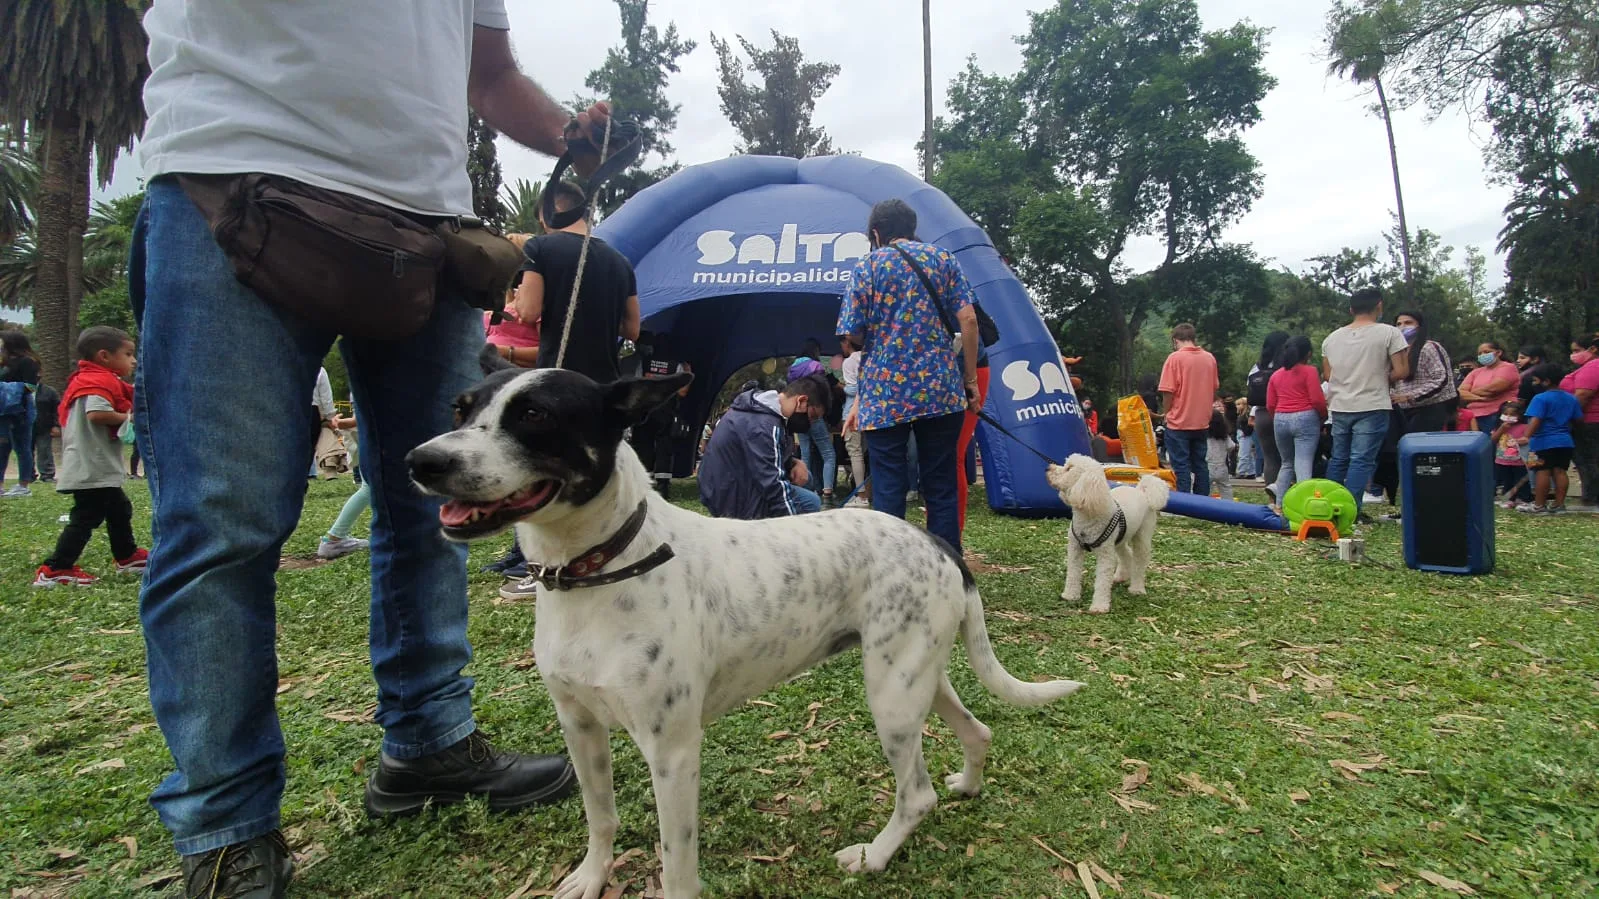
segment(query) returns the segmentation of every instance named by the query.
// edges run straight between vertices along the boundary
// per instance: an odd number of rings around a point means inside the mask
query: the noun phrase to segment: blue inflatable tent
[[[690,363],[698,376],[682,412],[698,431],[722,385],[742,366],[767,358],[799,354],[807,337],[834,351],[839,304],[856,260],[870,251],[865,226],[871,206],[882,199],[902,198],[917,211],[919,237],[953,252],[1001,333],[1000,343],[990,348],[991,386],[985,410],[1030,445],[1057,459],[1090,451],[1089,437],[1056,345],[1025,290],[982,231],[946,195],[896,166],[850,156],[809,158],[739,156],[687,168],[635,196],[599,226],[596,234],[625,255],[636,269],[644,328],[655,335],[656,354]],[[1044,479],[1045,462],[984,423],[978,435],[990,505],[998,511],[1020,515],[1062,515],[1066,509]]]

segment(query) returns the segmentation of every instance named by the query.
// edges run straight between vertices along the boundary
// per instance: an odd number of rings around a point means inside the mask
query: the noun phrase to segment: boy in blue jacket
[[[803,377],[789,383],[781,392],[750,390],[737,396],[709,439],[700,467],[699,486],[702,502],[714,517],[750,520],[789,516],[821,510],[821,496],[805,488],[810,473],[797,457],[793,435],[805,433],[826,413],[831,393],[829,385],[818,377]]]

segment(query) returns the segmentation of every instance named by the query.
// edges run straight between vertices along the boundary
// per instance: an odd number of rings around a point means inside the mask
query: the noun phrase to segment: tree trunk
[[[1390,109],[1382,82],[1377,78],[1375,85],[1387,133],[1401,237],[1401,249],[1407,295],[1407,300],[1413,303],[1415,299],[1415,290],[1411,258],[1411,244],[1402,191],[1397,149]]]
[[[81,211],[87,204],[88,180],[88,159],[73,116],[57,113],[44,127],[37,201],[36,247],[39,266],[32,290],[36,350],[42,362],[43,382],[62,389],[75,356],[72,344],[76,332],[74,314],[81,291],[81,251],[84,221]],[[71,261],[75,252],[76,266]]]
[[[935,152],[934,133],[934,113],[930,0],[922,0],[923,32],[924,80],[924,149],[923,154],[924,180],[930,183],[933,176]]]

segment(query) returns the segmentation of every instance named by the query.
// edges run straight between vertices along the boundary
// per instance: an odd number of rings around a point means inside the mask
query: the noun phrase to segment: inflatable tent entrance
[[[953,252],[1002,337],[989,351],[992,376],[986,411],[1030,445],[1055,458],[1091,452],[1088,434],[1056,345],[1027,294],[986,236],[946,195],[898,167],[851,156],[808,158],[738,156],[685,169],[635,196],[599,226],[596,233],[631,260],[637,274],[644,329],[654,334],[656,356],[690,363],[698,376],[682,410],[697,435],[720,388],[740,367],[765,358],[798,355],[808,337],[833,352],[840,301],[856,260],[870,250],[865,228],[871,206],[882,199],[902,198],[917,211],[919,237]],[[984,423],[977,432],[990,504],[995,510],[1016,515],[1064,515],[1065,508],[1044,478],[1044,461]]]

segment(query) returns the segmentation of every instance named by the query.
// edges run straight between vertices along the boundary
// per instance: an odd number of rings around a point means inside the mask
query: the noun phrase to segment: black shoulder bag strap
[[[959,337],[960,331],[945,309],[938,293],[924,270],[908,252],[897,244],[890,244],[905,260],[910,267],[915,271],[929,296],[944,326],[952,338]]]

